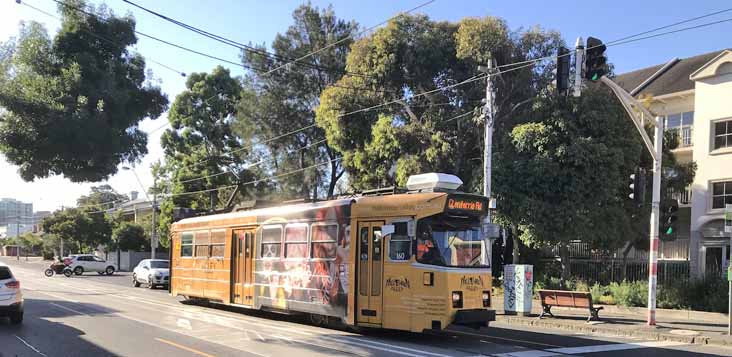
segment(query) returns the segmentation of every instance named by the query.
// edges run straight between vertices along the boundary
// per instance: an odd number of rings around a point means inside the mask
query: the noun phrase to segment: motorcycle
[[[61,262],[54,262],[46,269],[44,273],[46,277],[51,277],[55,274],[62,274],[66,275],[64,270],[69,270],[65,264]]]

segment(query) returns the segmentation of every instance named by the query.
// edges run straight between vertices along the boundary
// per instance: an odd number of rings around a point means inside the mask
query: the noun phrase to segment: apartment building
[[[5,235],[8,237],[14,237],[31,231],[34,223],[33,214],[33,203],[26,203],[10,198],[2,198],[0,201],[0,227],[4,227]]]
[[[673,153],[680,162],[694,161],[698,166],[693,184],[684,192],[675,192],[674,197],[679,201],[679,236],[675,242],[665,243],[664,250],[674,250],[688,255],[691,275],[715,273],[727,268],[730,261],[730,233],[725,233],[723,215],[725,204],[732,204],[732,50],[727,49],[682,59],[676,58],[666,63],[618,75],[614,80],[632,95],[647,102],[652,112],[665,118],[666,130],[678,131],[679,143]]]

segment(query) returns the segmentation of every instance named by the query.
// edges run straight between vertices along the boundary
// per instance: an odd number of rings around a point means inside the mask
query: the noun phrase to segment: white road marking
[[[591,353],[623,350],[647,348],[670,347],[685,345],[687,343],[667,341],[652,341],[650,342],[628,343],[612,344],[587,346],[550,349],[548,351],[564,354],[574,354]]]
[[[42,356],[46,357],[48,356],[41,352],[36,348],[17,335],[14,336],[19,340],[25,345],[32,350]]]
[[[252,331],[257,337],[258,339],[262,341],[266,341],[266,340],[261,334],[256,331]],[[246,333],[246,330],[245,331]]]
[[[186,319],[180,318],[178,318],[176,323],[178,327],[180,327],[188,330],[192,330],[192,327],[190,321]]]
[[[540,357],[559,356],[563,354],[557,353],[538,350],[529,350],[527,351],[520,351],[505,353],[491,355],[497,357]]]
[[[450,355],[441,354],[437,353],[423,351],[397,345],[393,344],[388,344],[379,342],[364,338],[362,339],[350,336],[341,336],[337,337],[330,337],[336,339],[347,339],[352,340],[357,339],[359,342],[373,344],[387,347],[400,349],[401,350],[419,353],[426,355],[441,357],[450,357]]]
[[[87,316],[89,315],[85,313],[71,308],[67,307],[51,302],[49,304],[62,309],[75,313],[81,315]]]
[[[257,318],[244,318],[240,316],[232,317],[211,309],[194,306],[183,307],[164,302],[147,299],[135,293],[134,297],[124,295],[118,291],[114,292],[103,291],[108,294],[106,298],[118,297],[130,301],[141,302],[147,305],[163,307],[169,310],[183,312],[189,319],[202,321],[242,331],[248,339],[247,331],[251,331],[262,341],[267,341],[259,332],[236,326],[232,323],[262,326],[277,330],[323,339],[331,342],[387,352],[399,355],[419,357],[425,356],[448,357],[448,355],[423,351],[406,347],[398,346],[366,340],[360,340],[349,336],[345,334],[338,337],[328,337],[301,329],[294,325],[286,327],[267,322]],[[154,327],[188,335],[189,333],[168,328],[120,313],[112,313],[114,315]],[[77,291],[81,290],[103,292],[97,289],[90,289],[76,282],[56,282]],[[332,349],[334,348],[325,346],[321,343],[309,342],[280,335],[275,337],[290,341]],[[60,299],[76,303],[80,302],[50,293],[44,293]],[[91,298],[95,294],[80,294]],[[204,338],[198,338],[208,342],[218,343]],[[340,337],[347,337],[349,341],[344,341]],[[361,336],[352,334],[351,336]]]

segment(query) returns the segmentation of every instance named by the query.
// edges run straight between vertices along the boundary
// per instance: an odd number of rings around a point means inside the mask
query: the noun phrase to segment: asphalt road
[[[499,356],[536,357],[560,355],[605,356],[671,356],[732,355],[732,350],[705,346],[585,336],[561,331],[524,331],[498,325],[482,330],[466,330],[460,334],[435,336],[387,331],[367,331],[360,334],[308,325],[302,318],[275,314],[220,307],[216,308],[182,304],[163,289],[132,288],[130,275],[123,273],[112,276],[99,276],[95,273],[69,278],[58,276],[47,278],[42,273],[46,263],[25,263],[2,257],[0,261],[8,263],[20,280],[26,301],[25,322],[20,326],[10,325],[8,321],[0,319],[0,356],[261,356],[336,356],[341,355],[435,357]]]

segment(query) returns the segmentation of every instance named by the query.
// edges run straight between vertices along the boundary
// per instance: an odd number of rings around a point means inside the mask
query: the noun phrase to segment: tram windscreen
[[[417,262],[434,265],[454,267],[478,267],[485,268],[490,267],[490,241],[485,238],[481,229],[480,222],[477,218],[461,218],[442,215],[420,220],[417,225]]]

